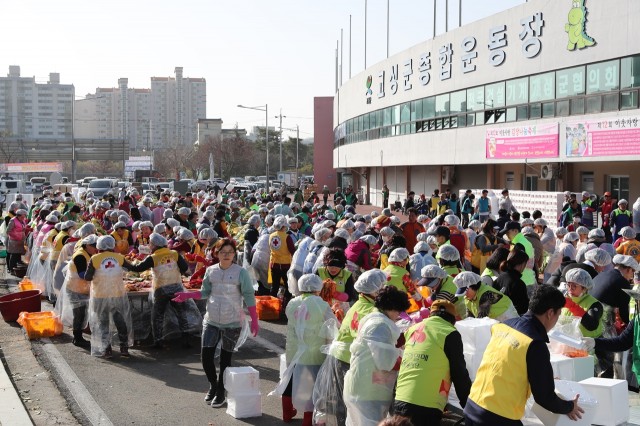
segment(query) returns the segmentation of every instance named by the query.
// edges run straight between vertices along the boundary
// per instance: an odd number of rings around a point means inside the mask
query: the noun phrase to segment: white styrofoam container
[[[608,379],[592,377],[581,381],[580,384],[599,401],[599,409],[591,423],[607,426],[614,426],[628,421],[630,416],[629,409],[629,402],[627,380]]]
[[[482,360],[483,355],[491,338],[491,327],[499,322],[489,318],[468,318],[457,322],[455,326],[461,335],[463,346],[463,350],[467,367],[471,380],[475,379],[476,373]]]
[[[587,378],[594,376],[594,360],[593,356],[582,357],[578,358],[572,358],[559,354],[551,354],[551,363],[554,374],[554,378],[558,379],[578,382]]]
[[[582,418],[576,421],[571,420],[566,414],[555,414],[543,408],[535,402],[532,408],[533,413],[540,419],[545,426],[587,426],[591,425],[599,406],[598,401],[590,395],[588,391],[583,387],[579,383],[561,380],[555,380],[555,391],[561,399],[568,400],[573,400],[578,393],[580,396],[577,404],[584,410]]]
[[[252,367],[227,367],[225,371],[223,380],[225,388],[230,395],[255,393],[260,391],[260,387],[259,372]]]
[[[248,393],[231,396],[227,396],[227,406],[226,413],[237,419],[253,417],[258,417],[262,415],[261,402],[261,392],[255,392],[253,393]]]

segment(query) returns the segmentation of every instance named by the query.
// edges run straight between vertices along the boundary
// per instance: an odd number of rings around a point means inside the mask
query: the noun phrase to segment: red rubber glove
[[[337,300],[341,302],[347,302],[349,297],[347,293],[336,291],[332,293],[332,298]]]
[[[196,255],[195,257],[195,261],[202,263],[208,266],[211,266],[212,264],[212,260],[209,260],[204,257],[200,255]]]
[[[193,275],[191,276],[190,281],[193,281],[198,279],[203,276],[206,270],[206,267],[202,267],[195,271]]]
[[[191,253],[186,253],[184,256],[186,260],[192,262],[196,260],[196,255]]]
[[[260,328],[259,326],[259,322],[257,314],[256,306],[250,306],[252,307],[248,307],[248,309],[251,319],[251,333],[255,338],[258,334]]]
[[[625,329],[627,325],[628,324],[626,324],[619,320],[615,320],[617,321],[614,324],[614,326],[616,330],[617,335],[620,335]]]
[[[568,309],[574,316],[582,318],[585,315],[586,311],[581,307],[575,303],[572,299],[568,298],[566,298],[565,306],[564,307]]]

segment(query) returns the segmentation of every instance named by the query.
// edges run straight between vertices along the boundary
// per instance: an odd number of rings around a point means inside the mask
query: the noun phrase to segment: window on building
[[[615,93],[608,94],[601,96],[603,97],[602,102],[602,111],[604,112],[615,111],[619,110],[619,106],[618,102],[619,98],[619,94],[617,92]]]
[[[411,104],[412,103],[408,102],[403,104],[400,107],[400,121],[401,123],[405,123],[411,121]]]
[[[541,117],[542,111],[542,107],[541,103],[533,103],[529,105],[530,109],[529,118],[534,119],[538,119]]]
[[[576,96],[585,94],[585,65],[577,67],[556,71],[556,98],[563,98]]]
[[[524,77],[518,79],[510,80],[506,82],[506,104],[507,106],[520,104],[529,102],[529,95],[528,91],[529,87],[528,81],[528,77]]]
[[[591,94],[611,91],[619,89],[619,60],[614,60],[595,64],[587,65],[587,94]]]
[[[459,113],[466,112],[466,90],[463,90],[451,93],[450,100],[450,113],[455,114]]]
[[[527,120],[528,118],[528,105],[522,105],[517,107],[516,108],[517,112],[516,113],[516,120],[519,121]]]
[[[554,99],[555,95],[555,72],[550,72],[529,77],[529,84],[530,102],[535,102]]]
[[[638,90],[634,91],[624,91],[620,93],[620,109],[624,110],[629,109],[634,109],[638,108]]]
[[[383,126],[387,126],[391,125],[392,117],[392,111],[390,106],[389,108],[385,108],[383,111]]]
[[[436,112],[435,103],[435,97],[431,97],[423,99],[423,118],[428,119],[435,117],[435,110]]]
[[[490,84],[485,86],[485,99],[484,101],[487,108],[496,108],[505,106],[505,82],[497,82],[499,83]]]
[[[484,86],[480,86],[472,89],[467,89],[467,111],[479,111],[485,109],[484,94]]]
[[[598,113],[602,111],[602,97],[600,96],[592,96],[587,98],[586,103],[586,113],[590,114],[594,113]]]
[[[621,59],[621,75],[620,88],[623,89],[638,87],[640,87],[640,55],[630,57]]]
[[[584,114],[585,106],[585,102],[584,98],[574,98],[576,99],[571,99],[570,106],[570,115],[580,115]]]
[[[563,100],[561,101],[557,101],[556,104],[556,116],[568,116],[569,114],[569,109],[570,101],[568,100]]]
[[[422,115],[422,100],[411,101],[411,121],[415,121],[423,118]]]
[[[509,122],[516,121],[516,108],[508,108],[506,114],[506,121]]]
[[[608,176],[608,189],[611,193],[612,198],[619,200],[624,199],[629,200],[629,176],[613,175]]]
[[[544,118],[553,117],[555,114],[554,102],[547,102],[542,104],[542,117]]]
[[[441,95],[436,96],[436,101],[435,105],[436,109],[436,116],[439,117],[449,115],[449,93]]]
[[[400,122],[400,105],[396,105],[390,108],[392,108],[392,124],[399,124]]]

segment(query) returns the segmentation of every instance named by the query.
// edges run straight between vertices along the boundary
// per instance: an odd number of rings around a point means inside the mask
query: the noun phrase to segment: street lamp
[[[262,106],[250,107],[241,105],[237,105],[238,108],[250,109],[254,110],[263,111],[265,112],[265,125],[266,155],[266,181],[265,185],[267,193],[269,193],[269,143],[268,138],[269,134],[268,129],[268,104],[265,104],[263,108]]]

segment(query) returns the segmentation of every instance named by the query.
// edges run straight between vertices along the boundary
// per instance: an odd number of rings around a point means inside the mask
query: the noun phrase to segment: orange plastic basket
[[[281,302],[278,298],[271,296],[256,296],[256,309],[259,320],[276,320],[280,318],[281,306]]]
[[[46,337],[51,337],[62,334],[63,326],[58,315],[51,311],[46,311],[44,312],[35,312],[31,313],[27,312],[22,312],[18,318],[18,322],[24,329],[28,338],[31,339],[36,339]]]
[[[28,278],[24,278],[18,285],[20,291],[24,291],[31,290],[35,289],[35,286],[32,281],[31,282]]]

